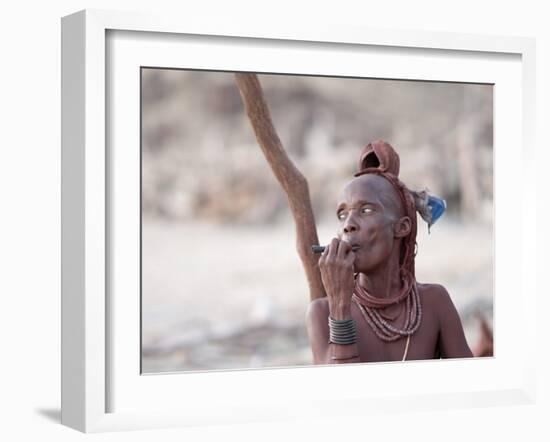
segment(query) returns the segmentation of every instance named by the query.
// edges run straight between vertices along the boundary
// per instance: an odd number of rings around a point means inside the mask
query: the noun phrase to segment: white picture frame
[[[526,257],[536,249],[534,206],[536,199],[533,166],[533,130],[535,98],[535,40],[526,38],[383,30],[322,25],[294,26],[285,24],[214,22],[190,17],[176,18],[146,14],[93,10],[87,10],[62,18],[62,423],[80,431],[93,432],[280,419],[363,414],[378,411],[398,412],[407,409],[451,408],[533,402],[535,394],[534,339],[536,324],[526,318],[527,307],[536,297],[535,271]],[[393,78],[423,78],[430,75],[449,81],[448,59],[474,67],[495,59],[499,69],[488,67],[485,75],[464,67],[455,74],[457,81],[498,78],[495,84],[495,151],[515,153],[515,159],[503,154],[495,160],[495,231],[496,291],[502,294],[495,304],[495,328],[499,336],[494,358],[467,360],[448,360],[437,368],[425,361],[402,364],[369,364],[369,375],[398,379],[403,373],[422,379],[416,391],[399,382],[389,389],[354,388],[366,369],[364,363],[337,367],[302,367],[286,369],[142,376],[135,369],[135,347],[128,354],[110,342],[120,322],[126,322],[108,294],[116,275],[110,271],[116,231],[106,228],[118,200],[109,184],[109,145],[117,135],[106,131],[106,120],[112,117],[108,103],[109,83],[116,75],[105,75],[114,57],[127,55],[128,66],[140,66],[135,44],[146,47],[148,42],[168,35],[175,45],[191,36],[202,45],[214,38],[227,48],[244,42],[257,48],[264,44],[294,50],[329,50],[338,58],[338,51],[373,50],[382,55],[397,49],[403,57],[413,52],[430,59],[431,71],[427,74],[423,65],[406,69],[419,69],[416,77],[408,71]],[[319,392],[318,384],[334,382],[344,369],[348,394]],[[125,46],[126,52],[109,50],[108,34],[140,35]],[[521,204],[521,214],[514,220],[504,219],[504,196],[511,196]],[[519,162],[523,181],[521,188],[510,185],[503,178],[507,171],[516,170]],[[504,246],[499,238],[511,227],[520,232],[517,244]],[[512,305],[505,293],[520,293],[513,304],[519,313],[512,319],[519,330],[511,330]],[[135,330],[137,309],[127,310],[128,330]],[[509,280],[517,260],[508,255],[520,256],[520,278]],[[447,389],[444,378],[436,382],[437,373],[455,377]],[[186,393],[184,401],[177,394],[167,395],[183,387]],[[152,52],[171,57],[170,48],[164,53],[158,46]],[[302,69],[295,60],[295,71]],[[218,397],[210,395],[215,387]],[[518,162],[517,145],[521,146]]]

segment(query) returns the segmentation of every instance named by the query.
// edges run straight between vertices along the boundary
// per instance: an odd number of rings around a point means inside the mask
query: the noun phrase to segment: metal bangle
[[[344,345],[354,344],[357,341],[355,321],[351,318],[343,320],[335,320],[329,316],[328,320],[329,330],[329,343]]]

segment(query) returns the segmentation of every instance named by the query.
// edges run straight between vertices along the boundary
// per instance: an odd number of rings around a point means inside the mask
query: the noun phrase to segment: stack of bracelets
[[[329,330],[330,332],[329,343],[340,344],[345,345],[352,344],[356,343],[357,339],[355,322],[352,318],[341,320],[334,319],[329,316],[328,320]]]

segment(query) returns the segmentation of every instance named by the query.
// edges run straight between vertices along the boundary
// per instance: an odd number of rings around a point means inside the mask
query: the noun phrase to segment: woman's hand
[[[354,265],[355,256],[350,245],[346,242],[334,237],[319,259],[319,266],[323,283],[327,294],[330,312],[330,316],[334,319],[348,319],[351,315],[351,298],[354,288]]]

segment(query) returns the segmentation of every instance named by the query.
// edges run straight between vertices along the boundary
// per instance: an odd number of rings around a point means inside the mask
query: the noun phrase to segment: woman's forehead
[[[395,190],[389,181],[379,175],[369,174],[365,174],[356,177],[346,184],[341,194],[338,202],[341,203],[352,204],[357,201],[364,201],[378,203],[385,201],[387,198],[394,199],[398,197]]]

